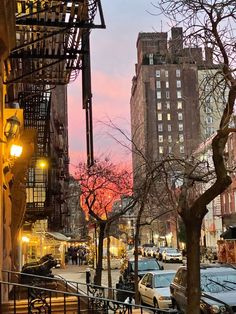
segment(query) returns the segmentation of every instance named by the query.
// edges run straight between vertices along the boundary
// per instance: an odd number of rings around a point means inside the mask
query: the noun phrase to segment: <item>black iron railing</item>
[[[4,302],[2,296],[0,300],[0,313],[5,314],[18,313],[19,307],[24,308],[24,314],[31,314],[36,313],[43,314],[59,313],[59,308],[61,313],[70,313],[71,310],[74,313],[81,313],[81,311],[88,313],[96,311],[100,311],[103,313],[115,313],[119,312],[119,314],[128,313],[132,313],[135,308],[141,313],[150,313],[163,314],[167,313],[176,314],[180,313],[174,309],[168,309],[164,310],[133,304],[132,291],[110,288],[103,286],[99,286],[72,281],[68,281],[61,277],[48,277],[23,274],[29,278],[32,278],[31,284],[24,284],[18,283],[23,273],[7,271],[3,271],[3,275],[6,281],[0,281],[0,293],[1,297],[7,290],[8,301]],[[125,302],[117,301],[117,295],[122,292],[127,298]],[[56,283],[56,287],[53,289],[46,288],[50,282]]]

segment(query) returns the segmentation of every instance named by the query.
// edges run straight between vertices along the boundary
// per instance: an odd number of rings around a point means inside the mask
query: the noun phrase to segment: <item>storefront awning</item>
[[[51,236],[57,240],[62,241],[69,241],[70,239],[71,238],[67,237],[61,233],[57,232],[46,232],[47,235]]]

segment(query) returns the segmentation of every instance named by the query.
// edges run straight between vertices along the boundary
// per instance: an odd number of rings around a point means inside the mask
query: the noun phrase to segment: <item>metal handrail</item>
[[[134,292],[132,291],[123,289],[119,289],[101,285],[103,286],[96,285],[92,283],[87,283],[69,280],[67,280],[60,275],[57,274],[52,277],[43,276],[30,274],[19,272],[7,270],[2,270],[3,273],[7,273],[8,275],[8,280],[10,283],[10,274],[15,274],[21,276],[26,276],[34,278],[38,278],[38,279],[47,281],[49,280],[53,281],[58,280],[64,282],[66,286],[71,286],[75,288],[75,287],[78,289],[75,289],[79,292],[80,289],[78,287],[79,285],[84,286],[87,288],[87,293],[92,291],[91,290],[91,289],[95,289],[99,290],[100,289],[105,291],[106,290],[110,290],[114,293],[116,291],[127,293],[128,292]]]
[[[0,293],[2,296],[2,292],[5,285],[13,287],[13,298],[11,304],[13,313],[15,314],[17,309],[17,302],[19,301],[17,298],[17,288],[24,288],[27,292],[26,305],[28,312],[25,312],[25,314],[30,314],[34,313],[36,306],[38,313],[43,313],[47,307],[48,313],[53,313],[53,303],[60,297],[57,295],[61,295],[64,301],[61,305],[64,313],[67,313],[67,307],[71,301],[66,299],[69,297],[75,297],[76,301],[76,304],[72,304],[76,307],[77,313],[80,313],[85,310],[90,311],[101,311],[104,313],[117,313],[117,311],[122,314],[131,314],[133,308],[140,309],[141,314],[146,310],[150,310],[157,314],[165,314],[169,313],[174,314],[180,314],[177,310],[172,309],[166,310],[162,310],[146,306],[138,305],[105,298],[84,295],[77,293],[52,289],[37,287],[31,285],[8,282],[4,281],[0,281]],[[1,297],[0,300],[0,313],[4,313],[4,306],[6,302],[3,302]]]

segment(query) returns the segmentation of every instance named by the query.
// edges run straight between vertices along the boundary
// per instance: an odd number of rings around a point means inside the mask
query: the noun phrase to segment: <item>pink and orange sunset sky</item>
[[[94,156],[109,156],[114,162],[125,161],[129,164],[131,160],[130,152],[126,151],[109,136],[105,127],[100,121],[107,121],[110,119],[121,128],[130,132],[130,108],[129,104],[132,78],[135,72],[135,64],[137,60],[136,53],[136,43],[139,32],[161,32],[161,17],[150,13],[158,13],[149,0],[101,0],[105,19],[106,29],[94,29],[91,33],[91,66],[92,86],[93,102]],[[69,128],[69,144],[70,160],[72,165],[76,165],[82,161],[86,161],[85,113],[82,108],[81,85],[81,74],[75,82],[71,83],[68,88]]]

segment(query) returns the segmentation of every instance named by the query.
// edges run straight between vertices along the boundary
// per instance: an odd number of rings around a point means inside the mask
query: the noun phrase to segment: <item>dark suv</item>
[[[139,258],[138,261],[138,276],[140,280],[147,272],[155,270],[160,270],[164,269],[162,265],[154,258]],[[134,279],[134,268],[135,263],[134,259],[130,259],[130,260],[124,262],[124,265],[122,265],[121,275],[120,280],[120,282],[125,283],[133,283]]]
[[[201,266],[200,272],[201,280],[201,287],[200,314],[210,314],[214,313],[219,314],[231,314],[236,313],[236,269],[232,267],[226,266],[218,265],[220,266],[214,265]],[[174,308],[175,306],[184,313],[186,309],[187,305],[187,299],[186,295],[187,285],[187,270],[186,266],[181,266],[178,270],[170,286],[171,296]]]
[[[128,290],[131,292],[130,295],[133,295],[134,291],[134,267],[135,262],[134,259],[132,259],[124,261],[124,263],[121,267],[121,275],[119,279],[119,283],[115,284],[117,289]],[[138,276],[140,280],[147,272],[149,272],[155,270],[162,270],[164,269],[161,263],[159,262],[154,258],[147,258],[143,257],[138,259]],[[119,292],[117,296],[118,301],[123,301],[127,296],[127,292],[125,295],[121,292]]]

